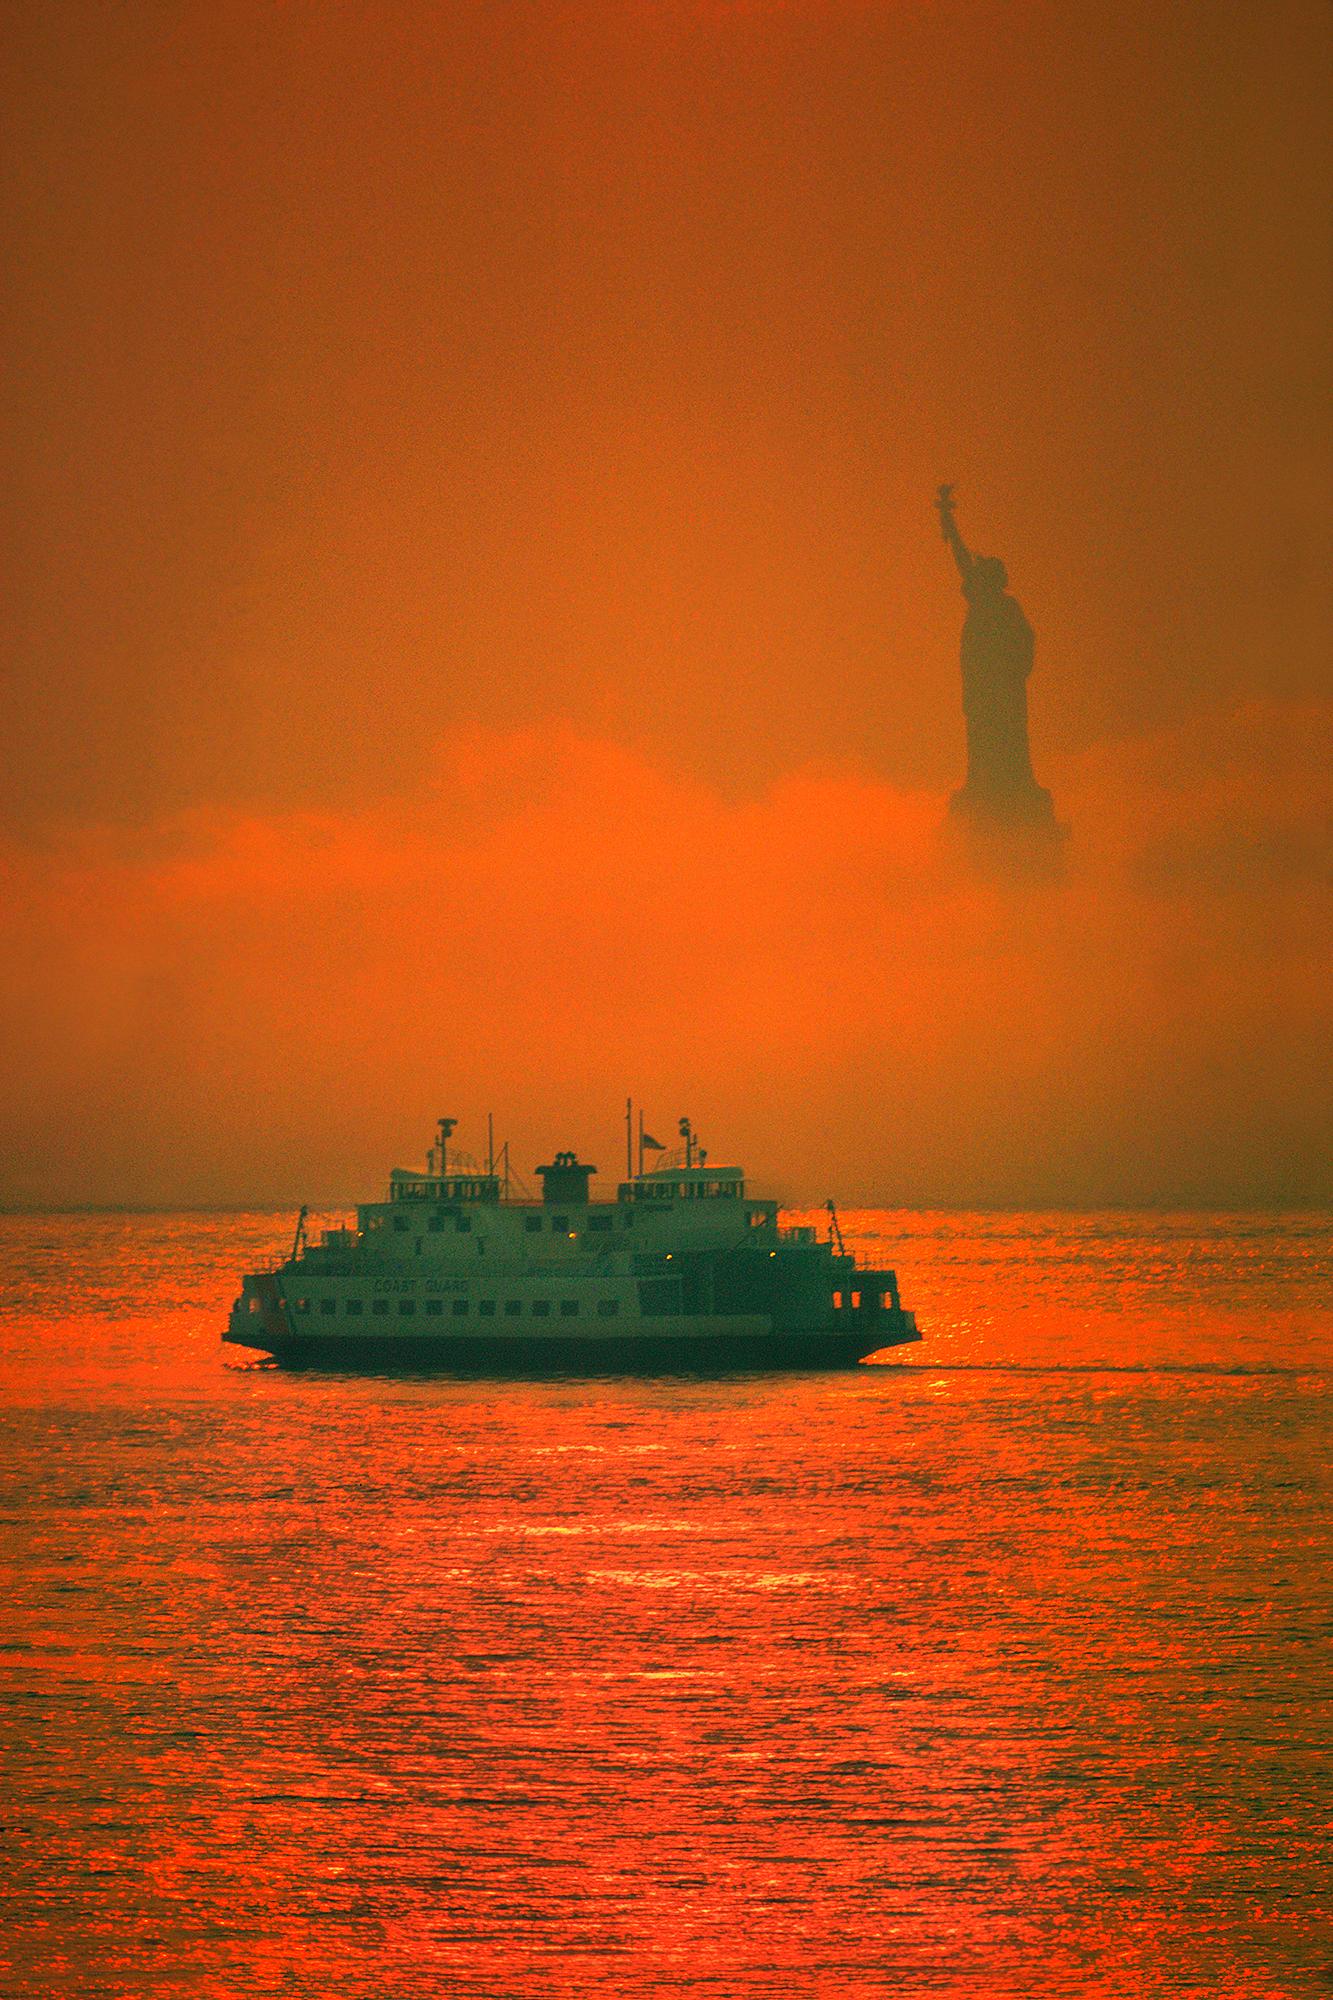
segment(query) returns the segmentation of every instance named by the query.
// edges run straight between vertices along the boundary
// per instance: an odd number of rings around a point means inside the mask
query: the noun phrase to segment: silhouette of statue
[[[1032,768],[1028,734],[1027,682],[1034,663],[1034,633],[1017,600],[1007,592],[1008,572],[1000,559],[976,555],[967,548],[955,523],[953,488],[942,484],[936,498],[944,538],[954,556],[968,605],[961,647],[963,706],[966,724],[967,774],[964,786],[951,797],[950,810],[984,834],[1013,829],[1044,829],[1048,836],[1064,837],[1055,824],[1051,794],[1037,784]]]

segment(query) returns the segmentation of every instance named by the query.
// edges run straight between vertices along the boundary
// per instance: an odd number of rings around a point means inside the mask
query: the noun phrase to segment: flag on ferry
[[[641,1135],[640,1143],[644,1150],[661,1152],[666,1150],[664,1144],[646,1132]]]

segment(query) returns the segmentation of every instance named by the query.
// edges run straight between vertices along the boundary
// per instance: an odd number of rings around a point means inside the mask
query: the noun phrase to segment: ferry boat
[[[864,1267],[846,1250],[831,1201],[827,1238],[810,1226],[781,1227],[777,1202],[749,1196],[741,1169],[712,1165],[683,1119],[684,1156],[645,1170],[643,1152],[612,1200],[592,1199],[589,1183],[598,1169],[565,1150],[537,1170],[542,1196],[517,1196],[492,1154],[484,1171],[448,1160],[453,1120],[442,1120],[424,1172],[394,1168],[385,1200],[357,1206],[355,1226],[333,1227],[309,1241],[302,1209],[291,1254],[277,1269],[245,1276],[223,1339],[287,1362],[362,1368],[429,1367],[475,1373],[638,1373],[841,1368],[920,1337],[913,1314],[903,1308],[894,1271]]]

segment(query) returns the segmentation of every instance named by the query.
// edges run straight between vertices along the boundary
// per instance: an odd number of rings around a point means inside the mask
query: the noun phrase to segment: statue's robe
[[[970,601],[962,638],[963,704],[966,722],[968,765],[965,793],[970,802],[1002,811],[1008,806],[1019,808],[1045,796],[1036,783],[1031,763],[1028,732],[1027,683],[1034,661],[1034,633],[1018,602],[1007,593],[997,592]]]

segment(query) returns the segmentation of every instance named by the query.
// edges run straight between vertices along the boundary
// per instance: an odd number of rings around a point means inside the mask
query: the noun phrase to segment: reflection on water
[[[0,1881],[0,1987],[7,1995],[322,1996],[596,1994],[1285,1996],[1329,1991],[1323,1844],[1327,1815],[1328,1226],[1316,1218],[861,1216],[843,1220],[860,1247],[897,1263],[927,1338],[906,1360],[844,1376],[652,1383],[370,1381],[239,1367],[217,1345],[234,1274],[286,1246],[282,1217],[2,1218],[6,1618],[0,1648],[11,1851]]]

